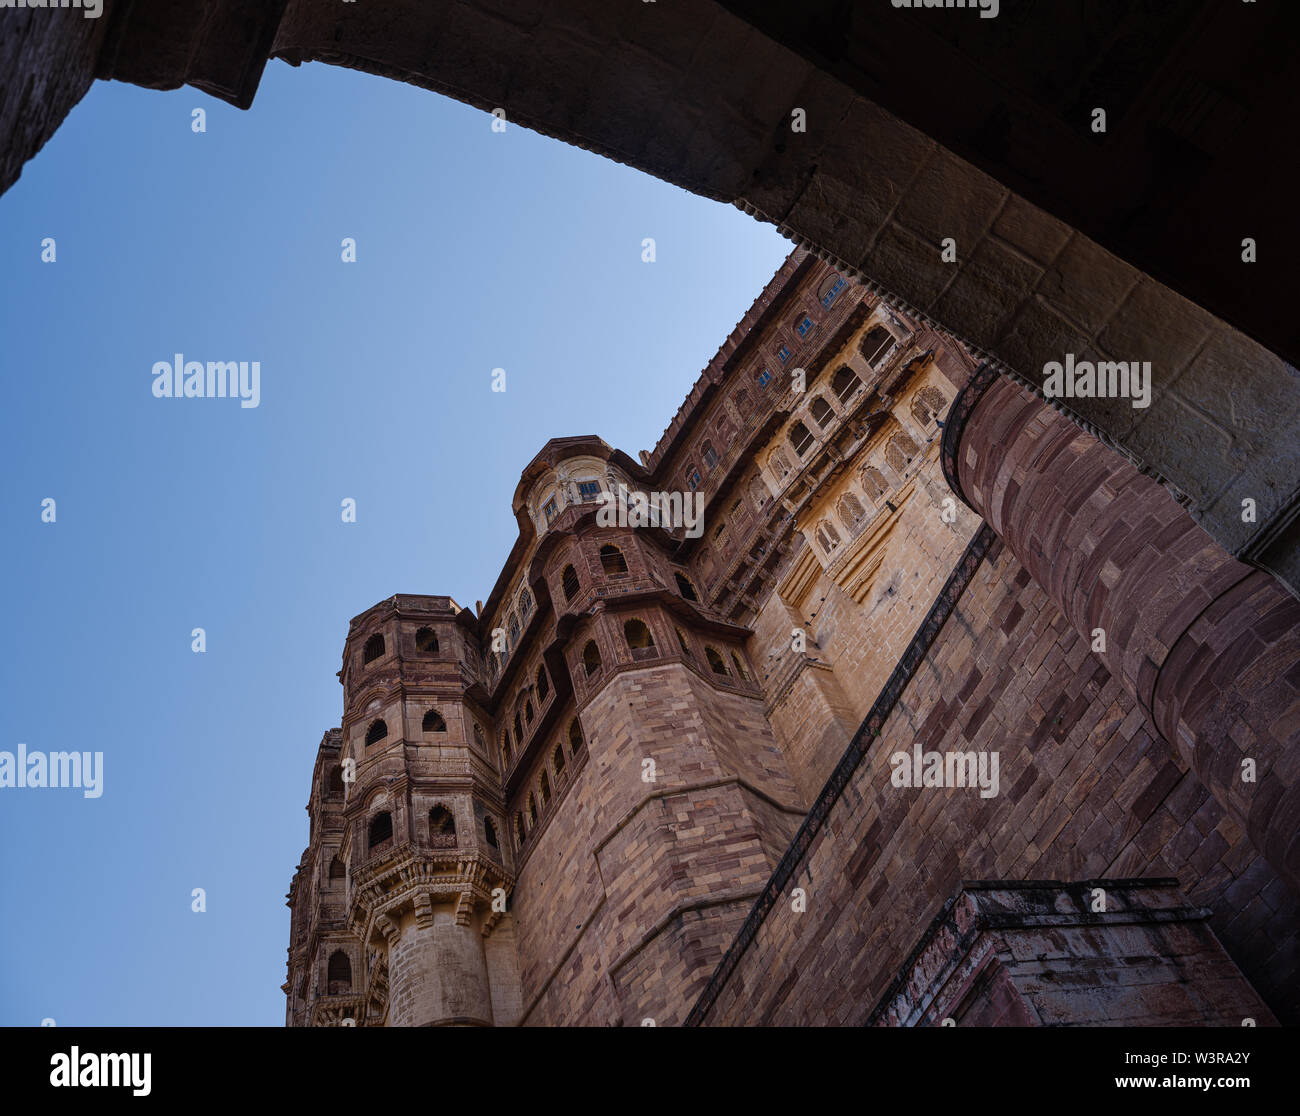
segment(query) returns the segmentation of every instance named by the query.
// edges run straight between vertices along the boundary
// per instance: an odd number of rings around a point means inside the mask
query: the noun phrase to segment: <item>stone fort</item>
[[[1272,831],[1258,801],[1270,784],[1241,779],[1243,757],[1267,767],[1294,723],[1298,602],[1269,575],[1246,568],[1218,548],[1164,487],[1015,382],[980,365],[961,345],[797,248],[701,374],[655,448],[634,459],[593,436],[551,439],[525,468],[512,500],[520,534],[487,600],[470,611],[446,596],[396,595],[352,619],[343,651],[343,724],[324,733],[311,779],[309,845],[293,877],[286,1019],[291,1025],[994,1024],[1227,1024],[1295,1017],[1297,899],[1286,877],[1296,835]],[[704,532],[677,523],[624,527],[601,510],[632,493],[701,492]]]
[[[581,0],[105,0],[100,19],[73,8],[0,10],[0,191],[10,187],[97,79],[196,92],[250,109],[266,64],[336,65],[412,84],[636,168],[773,224],[800,246],[706,370],[654,451],[635,461],[593,437],[551,441],[524,472],[515,499],[520,537],[484,607],[469,612],[445,597],[395,596],[354,620],[344,650],[342,726],[324,737],[312,783],[310,845],[291,886],[290,1023],[667,1024],[1296,1023],[1300,871],[1300,337],[1293,302],[1294,184],[1273,152],[1294,84],[1287,6],[1192,1],[1002,5],[998,16],[829,0],[678,0],[670,5]],[[1042,371],[1067,358],[1150,362],[1152,401],[1044,398]],[[602,526],[598,501],[621,484],[629,491],[702,491],[706,534]],[[975,783],[997,753],[997,794]]]

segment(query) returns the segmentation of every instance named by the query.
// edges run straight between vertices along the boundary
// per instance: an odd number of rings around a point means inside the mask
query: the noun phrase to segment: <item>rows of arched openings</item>
[[[534,786],[529,792],[521,809],[514,814],[514,827],[517,847],[522,848],[527,838],[553,801],[552,776],[557,784],[569,765],[579,757],[585,745],[580,723],[575,716],[570,722],[567,734],[568,754],[566,758],[563,741],[557,742],[552,751],[549,765],[544,761]]]
[[[539,663],[534,680],[534,693],[538,703],[536,711],[531,697],[525,689],[522,699],[516,698],[516,709],[512,721],[514,732],[512,737],[509,724],[503,727],[501,741],[502,772],[507,771],[516,748],[522,748],[526,742],[528,730],[551,693],[551,685],[544,665]]]
[[[430,843],[433,848],[454,848],[457,844],[457,833],[454,815],[446,806],[439,804],[430,809],[428,817]],[[370,854],[377,851],[393,838],[393,824],[391,811],[384,810],[376,813],[370,820],[367,831],[367,849]],[[347,871],[337,855],[331,862],[329,875],[331,880],[343,878]],[[489,844],[496,848],[496,831],[490,819],[485,819],[485,832]]]
[[[448,731],[447,724],[442,714],[435,708],[430,708],[423,716],[421,724],[422,733],[442,734]],[[371,722],[366,731],[365,738],[365,747],[370,747],[380,743],[387,739],[389,730],[386,721],[382,718],[377,718]],[[481,743],[481,731],[475,726],[476,733]]]
[[[658,653],[653,634],[643,619],[634,617],[626,620],[623,625],[624,638],[634,660],[652,658]],[[598,644],[594,639],[588,641],[583,650],[582,660],[584,673],[589,678],[597,677],[603,668]],[[722,676],[729,676],[732,672],[728,667],[724,655],[714,646],[705,646],[705,657],[712,672]],[[745,681],[751,681],[751,676],[736,653],[732,651],[731,656],[736,676]],[[682,652],[689,659],[694,661],[696,657],[681,629],[674,629]]]
[[[622,578],[629,575],[629,567],[625,556],[619,547],[611,543],[603,545],[598,553],[603,576],[610,578]],[[561,591],[566,603],[572,601],[581,590],[581,580],[574,565],[570,563],[565,565],[562,570],[560,580]]]
[[[422,626],[415,632],[415,646],[418,654],[433,654],[438,652],[440,648],[436,632],[432,627]],[[386,652],[386,642],[383,633],[375,633],[367,639],[363,647],[363,665],[367,665],[383,657]]]
[[[817,525],[814,535],[817,544],[824,554],[829,555],[841,545],[845,536],[852,537],[870,520],[873,508],[884,500],[893,487],[903,482],[922,450],[907,430],[898,429],[888,438],[883,451],[884,465],[896,478],[892,484],[877,461],[869,461],[861,466],[857,474],[858,490],[850,489],[843,494],[835,505],[834,516],[825,518]],[[927,385],[915,394],[910,405],[911,413],[924,430],[937,423],[949,401],[938,388]]]
[[[418,654],[434,654],[440,651],[440,647],[436,631],[428,625],[418,628],[415,634],[415,647]],[[375,633],[366,640],[362,650],[363,665],[367,665],[383,657],[386,652],[386,641],[383,633]]]

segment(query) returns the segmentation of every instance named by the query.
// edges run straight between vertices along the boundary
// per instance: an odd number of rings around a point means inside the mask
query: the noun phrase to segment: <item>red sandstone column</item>
[[[1218,801],[1244,827],[1263,856],[1299,891],[1300,879],[1300,603],[1269,574],[1237,562],[1200,528],[1165,488],[1025,388],[983,367],[951,408],[944,439],[944,467],[950,484],[993,528],[1077,630],[1092,644],[1097,628],[1105,633],[1105,650],[1097,652]],[[1254,783],[1242,778],[1246,760],[1255,760]]]

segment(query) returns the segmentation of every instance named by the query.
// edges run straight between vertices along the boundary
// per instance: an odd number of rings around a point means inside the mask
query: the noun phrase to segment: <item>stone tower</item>
[[[510,945],[505,900],[513,883],[504,842],[500,776],[488,748],[485,730],[474,618],[446,597],[394,596],[353,620],[344,652],[341,757],[347,790],[341,855],[348,872],[348,927],[366,951],[367,1003],[381,1004],[386,984],[388,1019],[392,1025],[488,1025],[512,1022],[518,1007],[518,978]]]

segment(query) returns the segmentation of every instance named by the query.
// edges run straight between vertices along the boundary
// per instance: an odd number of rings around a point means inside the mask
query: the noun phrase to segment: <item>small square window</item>
[[[547,525],[550,525],[558,513],[558,509],[555,499],[553,498],[547,500],[543,507],[543,510]]]
[[[702,481],[702,477],[698,469],[692,469],[688,475],[687,480],[689,486],[692,491],[696,490]]]
[[[805,316],[797,327],[797,331],[801,337],[807,337],[813,328],[813,320],[809,317]]]
[[[582,481],[578,483],[580,498],[584,501],[592,501],[598,498],[600,491],[599,481]]]
[[[705,451],[704,458],[707,467],[712,468],[716,466],[718,461],[718,456],[715,450],[711,446]]]
[[[778,351],[777,355],[781,362],[784,363],[788,362],[792,354],[788,346],[782,345]]]
[[[765,388],[771,380],[772,376],[769,370],[763,369],[758,374],[756,378],[759,388]]]

